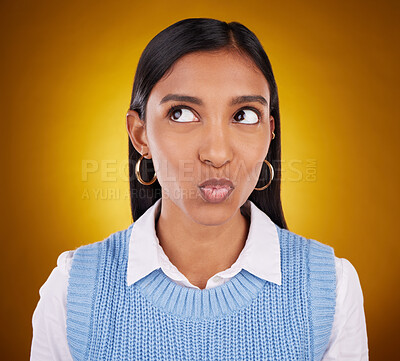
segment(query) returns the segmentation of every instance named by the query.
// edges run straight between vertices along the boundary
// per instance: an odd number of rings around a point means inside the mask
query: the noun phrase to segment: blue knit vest
[[[67,335],[69,347],[74,360],[278,360],[320,360],[327,347],[334,317],[336,296],[336,276],[333,249],[328,245],[303,237],[276,225],[280,241],[282,281],[281,286],[262,279],[243,269],[226,283],[211,289],[197,289],[179,285],[166,276],[160,267],[132,285],[127,286],[127,268],[129,240],[133,223],[128,228],[112,234],[103,241],[83,246],[75,251],[70,272],[67,300]]]

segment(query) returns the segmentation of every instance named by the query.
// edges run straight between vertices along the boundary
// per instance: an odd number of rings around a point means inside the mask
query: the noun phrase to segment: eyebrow
[[[196,97],[178,94],[169,94],[164,96],[160,102],[160,105],[166,102],[171,101],[182,101],[192,103],[199,105],[203,105],[202,100]],[[257,95],[245,95],[243,96],[233,97],[230,104],[231,106],[243,103],[250,102],[258,102],[263,105],[268,106],[268,102],[263,96]]]

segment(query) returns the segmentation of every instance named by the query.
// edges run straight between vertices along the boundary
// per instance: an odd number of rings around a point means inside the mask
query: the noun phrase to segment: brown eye
[[[234,118],[239,122],[243,124],[254,124],[258,123],[259,119],[259,115],[254,110],[248,109],[241,109],[236,113]]]
[[[172,108],[169,114],[170,119],[176,122],[189,122],[196,118],[193,113],[189,109],[177,107],[173,108]]]
[[[172,117],[175,118],[175,117],[178,118],[181,116],[182,112],[182,110],[180,109],[175,109],[172,113]]]

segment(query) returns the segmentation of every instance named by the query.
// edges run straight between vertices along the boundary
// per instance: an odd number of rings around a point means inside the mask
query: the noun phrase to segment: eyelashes
[[[195,112],[189,107],[185,105],[181,104],[176,104],[178,105],[174,105],[170,106],[170,107],[167,113],[167,117],[170,119],[172,114],[177,110],[184,109],[186,109],[190,111],[195,115]],[[178,122],[180,121],[176,121],[174,122]]]
[[[263,112],[254,107],[248,106],[246,106],[241,108],[235,113],[235,117],[240,111],[250,110],[257,114],[257,122],[253,124],[255,124],[259,123],[263,117]],[[240,120],[239,123],[241,123]]]
[[[236,123],[241,123],[245,125],[251,125],[258,124],[264,116],[264,112],[260,110],[257,108],[250,106],[244,106],[236,111],[233,117],[235,117],[238,113],[242,111],[249,110],[253,111],[257,116],[257,122],[248,124],[241,121],[236,121]],[[195,111],[190,107],[186,105],[182,104],[174,104],[169,107],[169,108],[167,112],[166,117],[171,120],[171,116],[176,110],[185,109],[189,110],[191,112],[198,118]],[[182,122],[174,120],[173,121],[180,123],[189,123],[185,121],[183,122]]]

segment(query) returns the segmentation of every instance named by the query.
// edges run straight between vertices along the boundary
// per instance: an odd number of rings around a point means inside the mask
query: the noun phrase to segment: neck
[[[232,217],[221,224],[211,226],[198,223],[194,221],[184,213],[170,200],[165,203],[163,198],[160,214],[156,218],[156,233],[162,248],[169,259],[190,282],[201,289],[205,289],[208,279],[214,275],[230,267],[236,261],[246,242],[250,225],[249,219],[241,214],[240,209],[236,210]]]

